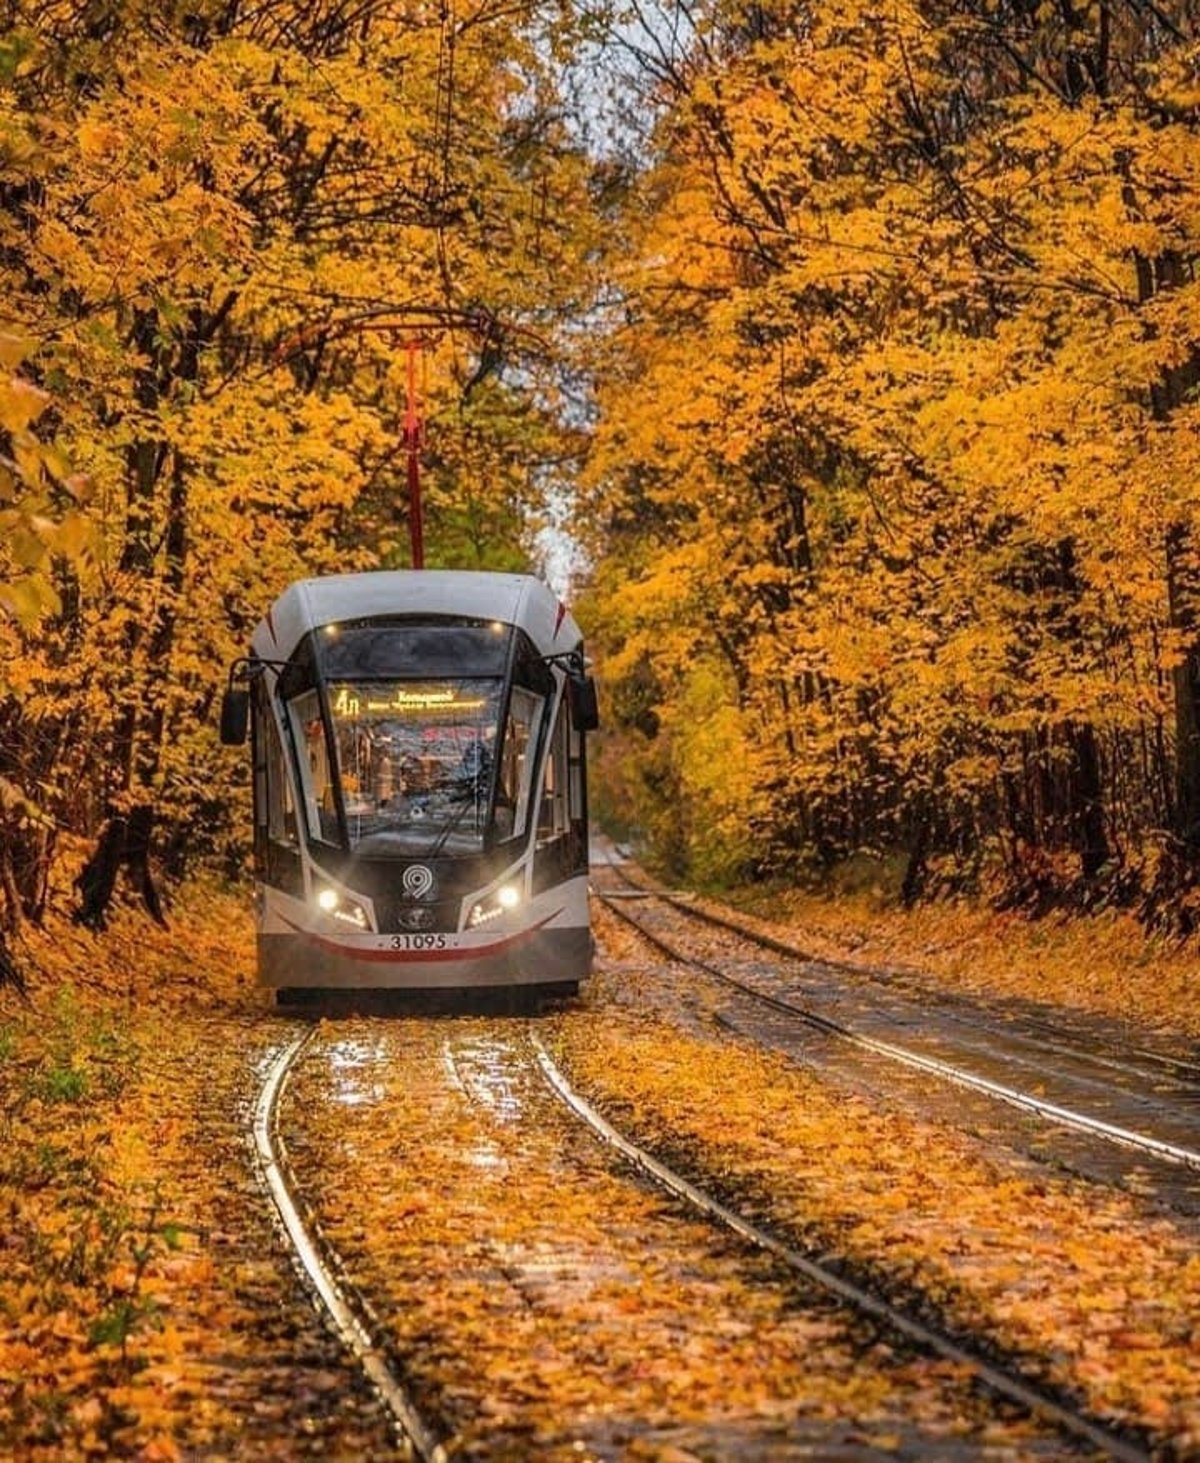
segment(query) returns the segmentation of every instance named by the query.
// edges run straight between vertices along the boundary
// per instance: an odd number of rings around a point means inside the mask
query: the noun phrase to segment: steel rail
[[[733,933],[755,945],[805,964],[814,965],[887,984],[887,974],[870,965],[819,955],[766,932],[754,930],[732,918],[698,904],[695,896],[687,892],[653,889],[637,881],[609,857],[604,866],[628,886],[628,891],[592,891],[602,898],[653,898],[710,926]],[[1043,1049],[1087,1060],[1098,1066],[1152,1079],[1162,1071],[1170,1072],[1183,1087],[1200,1083],[1200,1063],[1137,1047],[1128,1047],[1126,1057],[1103,1055],[1088,1047],[1080,1047],[1074,1034],[1043,1019],[1029,1017],[1028,1021],[1056,1039],[1056,1043],[1043,1042]],[[956,1010],[954,1002],[938,998],[947,1015],[958,1023],[985,1031],[993,1028]],[[921,972],[912,970],[903,973],[919,978]],[[1141,1061],[1129,1061],[1130,1055]]]
[[[587,1100],[575,1091],[553,1060],[537,1033],[530,1029],[530,1040],[545,1079],[561,1101],[601,1138],[662,1187],[785,1264],[790,1269],[860,1311],[889,1326],[912,1343],[970,1371],[978,1383],[1093,1446],[1120,1463],[1146,1463],[1151,1453],[1063,1404],[1026,1381],[973,1352],[815,1260],[734,1211],[618,1131]]]
[[[685,954],[651,931],[600,891],[594,891],[607,908],[672,960],[689,965],[756,1000],[792,1016],[807,1025],[862,1049],[1037,1115],[1044,1119],[1188,1168],[1200,1169],[1200,1152],[1096,1118],[1011,1087],[896,1044],[863,1035],[852,1028],[812,1010],[763,991],[708,962]],[[693,913],[685,907],[678,907],[681,914]],[[648,897],[661,897],[649,892]]]
[[[335,1278],[327,1247],[310,1232],[293,1192],[292,1177],[285,1146],[276,1126],[278,1105],[294,1063],[314,1036],[315,1027],[276,1053],[258,1096],[253,1119],[253,1135],[261,1180],[273,1201],[298,1260],[343,1342],[347,1345],[390,1412],[401,1446],[424,1463],[447,1463],[448,1454],[425,1423],[362,1318],[363,1303]]]

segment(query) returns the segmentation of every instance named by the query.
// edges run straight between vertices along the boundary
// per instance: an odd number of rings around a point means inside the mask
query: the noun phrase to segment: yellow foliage
[[[772,1225],[828,1248],[905,1292],[918,1288],[967,1332],[990,1335],[1003,1347],[1045,1358],[1053,1382],[1084,1394],[1094,1412],[1158,1430],[1168,1449],[1172,1439],[1185,1449],[1200,1435],[1199,1359],[1192,1341],[1200,1274],[1187,1234],[1165,1222],[1141,1217],[1129,1198],[1011,1168],[961,1133],[880,1110],[775,1054],[722,1036],[720,1041],[682,1032],[648,1011],[647,990],[615,970],[602,976],[590,999],[604,1006],[602,1025],[589,1013],[560,1020],[557,1041],[576,1079],[601,1106],[617,1104],[640,1142],[677,1149],[683,1142],[701,1170],[756,1195]]]
[[[1196,403],[1200,291],[1190,262],[1200,245],[1200,147],[1186,119],[1160,113],[1156,87],[1181,85],[1191,51],[1129,15],[1101,36],[1095,12],[1080,13],[1069,43],[1050,8],[1029,23],[819,3],[806,9],[770,4],[746,34],[734,9],[716,8],[670,98],[652,171],[635,199],[618,267],[631,321],[614,338],[588,492],[609,525],[591,602],[612,678],[629,678],[633,642],[649,655],[663,713],[688,697],[686,663],[698,635],[723,655],[777,782],[757,867],[784,867],[799,848],[911,843],[919,827],[958,847],[1032,839],[1075,851],[1089,880],[1171,831],[1194,851],[1200,769],[1188,732],[1200,659]],[[680,740],[665,757],[679,769],[689,754]]]
[[[534,551],[527,511],[544,486],[536,464],[569,456],[578,429],[564,425],[555,376],[554,322],[585,287],[595,240],[585,196],[592,165],[555,115],[556,70],[511,16],[372,6],[358,18],[288,2],[257,18],[114,5],[101,45],[87,16],[63,7],[16,6],[12,44],[0,52],[0,164],[8,203],[0,218],[0,608],[27,632],[4,645],[20,698],[0,707],[0,729],[64,826],[91,827],[104,807],[154,802],[165,822],[187,827],[196,807],[232,781],[234,762],[218,749],[210,713],[227,669],[265,607],[286,583],[307,574],[405,564],[408,557],[404,441],[408,340],[420,338],[430,563],[525,569]],[[89,500],[31,433],[36,417],[52,420],[55,445],[93,486]]]

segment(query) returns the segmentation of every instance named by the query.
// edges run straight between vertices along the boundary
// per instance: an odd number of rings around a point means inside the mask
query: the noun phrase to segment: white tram
[[[590,970],[584,733],[597,726],[595,688],[585,671],[580,630],[550,590],[533,577],[491,573],[400,571],[345,575],[300,581],[281,594],[253,635],[251,656],[233,667],[222,713],[221,740],[242,743],[251,724],[259,982],[275,989],[533,987],[571,993]]]

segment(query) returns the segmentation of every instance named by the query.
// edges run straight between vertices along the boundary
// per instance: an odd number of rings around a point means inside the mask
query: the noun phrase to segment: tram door
[[[563,694],[560,699],[548,744],[544,767],[533,878],[535,892],[570,877],[587,871],[586,810],[586,786],[583,737],[572,723],[569,695]]]
[[[283,746],[265,682],[266,678],[260,675],[254,679],[252,695],[252,749],[254,805],[254,854],[256,873],[262,882],[299,897],[304,894],[303,875],[294,798]]]

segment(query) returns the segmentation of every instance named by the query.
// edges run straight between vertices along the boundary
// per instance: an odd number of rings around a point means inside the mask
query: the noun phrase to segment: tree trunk
[[[1190,858],[1200,857],[1200,651],[1196,625],[1197,578],[1190,532],[1183,524],[1174,523],[1169,530],[1167,539],[1168,599],[1171,626],[1180,632],[1183,643],[1183,657],[1172,671],[1175,741],[1174,805],[1172,829]]]
[[[27,990],[24,979],[7,945],[4,934],[0,932],[0,988],[8,987],[16,990],[23,996],[27,994]]]
[[[120,568],[143,584],[160,577],[157,615],[150,627],[134,619],[125,638],[131,676],[113,738],[112,766],[122,798],[120,811],[112,810],[93,854],[77,882],[81,900],[75,919],[91,928],[104,928],[120,869],[125,868],[151,917],[166,926],[148,858],[157,814],[149,796],[160,774],[166,725],[165,673],[173,651],[180,596],[184,589],[189,546],[187,460],[158,440],[134,442],[127,455],[128,504]],[[138,312],[132,338],[146,360],[137,376],[136,397],[145,411],[155,410],[173,382],[193,382],[198,378],[201,347],[212,339],[238,298],[232,291],[212,314],[193,311],[188,332],[173,362],[158,337],[159,321],[154,310]],[[157,565],[154,532],[155,498],[168,460],[172,471],[165,509],[162,566]]]
[[[1073,770],[1072,785],[1072,813],[1074,844],[1079,854],[1083,878],[1093,880],[1111,856],[1104,817],[1104,798],[1101,773],[1101,764],[1095,728],[1089,723],[1076,723],[1069,726]]]
[[[95,930],[104,930],[119,873],[124,868],[152,918],[164,928],[168,926],[149,868],[149,852],[155,817],[153,809],[147,805],[139,805],[127,816],[118,814],[111,816],[105,826],[95,851],[75,882],[80,894],[80,905],[74,915],[75,921]]]

